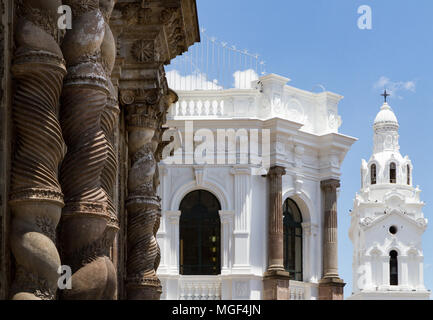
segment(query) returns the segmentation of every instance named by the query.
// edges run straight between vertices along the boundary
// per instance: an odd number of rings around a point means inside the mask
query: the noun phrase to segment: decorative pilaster
[[[13,106],[13,122],[15,127],[16,137],[11,177],[10,205],[12,210],[12,221],[10,243],[16,266],[15,278],[11,290],[13,299],[55,299],[57,289],[58,269],[60,265],[60,258],[55,244],[56,230],[64,204],[63,197],[58,179],[58,167],[66,151],[58,118],[58,109],[63,80],[66,73],[65,63],[58,44],[57,7],[62,3],[56,0],[36,1],[19,1],[15,1],[17,17],[16,24],[15,58],[13,62],[12,71],[16,84]]]
[[[303,238],[303,243],[302,245],[304,249],[303,250],[303,276],[306,281],[311,281],[312,279],[312,271],[311,269],[312,263],[311,259],[312,255],[312,247],[311,242],[312,244],[311,237],[312,237],[311,224],[310,222],[305,222],[303,223],[302,224]]]
[[[269,201],[268,224],[268,268],[264,278],[264,300],[290,300],[289,287],[289,273],[284,270],[283,249],[283,217],[282,194],[282,176],[286,174],[285,168],[279,166],[271,167],[268,173],[269,185]]]
[[[174,266],[176,267],[168,272],[175,275],[179,274],[179,226],[181,211],[169,211],[165,212],[169,226],[170,242],[169,266]]]
[[[239,165],[232,168],[231,172],[234,176],[235,207],[234,226],[234,256],[233,269],[242,269],[242,272],[247,272],[251,268],[250,259],[250,215],[252,204],[251,173],[251,167]]]
[[[112,199],[111,199],[117,164],[114,154],[111,135],[117,115],[117,105],[113,88],[108,79],[112,70],[115,50],[114,42],[107,24],[115,1],[106,1],[90,0],[85,2],[78,0],[65,0],[64,3],[72,7],[73,28],[66,33],[62,48],[67,62],[68,74],[65,80],[62,98],[61,123],[68,150],[61,169],[61,181],[66,204],[62,214],[61,232],[62,244],[62,255],[64,262],[72,267],[72,289],[62,291],[63,299],[114,299],[117,285],[116,270],[110,258],[110,248],[117,230],[117,226]]]
[[[330,179],[321,182],[321,187],[324,193],[324,225],[323,248],[323,277],[319,285],[319,299],[324,300],[338,300],[343,299],[343,289],[345,284],[338,274],[338,256],[337,227],[337,190],[340,186],[340,181],[335,179]]]
[[[234,211],[219,211],[222,229],[222,267],[221,274],[227,274],[232,266],[232,251],[233,225]]]

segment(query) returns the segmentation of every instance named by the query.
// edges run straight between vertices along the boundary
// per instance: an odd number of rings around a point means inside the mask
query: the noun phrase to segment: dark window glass
[[[391,183],[395,184],[396,182],[396,165],[395,163],[391,163],[390,166],[390,183]]]
[[[372,164],[371,167],[371,184],[373,185],[377,183],[377,173],[376,164]]]
[[[192,192],[185,196],[181,203],[180,208],[181,213],[179,229],[180,243],[180,274],[185,275],[218,275],[221,271],[221,241],[220,237],[221,231],[221,226],[219,212],[221,209],[218,199],[211,193],[203,190],[198,190]]]
[[[394,250],[393,249],[390,253],[390,285],[398,285],[398,253]]]
[[[290,273],[290,278],[294,280],[301,281],[303,280],[302,269],[302,216],[298,206],[293,200],[287,199],[283,206],[284,249],[284,269]]]

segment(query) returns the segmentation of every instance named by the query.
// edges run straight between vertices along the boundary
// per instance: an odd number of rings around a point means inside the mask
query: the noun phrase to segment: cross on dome
[[[383,94],[380,95],[384,97],[384,102],[387,103],[387,97],[391,96],[392,95],[388,94],[386,89],[385,89]]]

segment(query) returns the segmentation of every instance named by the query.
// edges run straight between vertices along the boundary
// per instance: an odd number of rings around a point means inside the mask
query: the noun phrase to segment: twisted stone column
[[[118,164],[117,157],[114,146],[114,130],[118,122],[118,118],[120,111],[117,97],[118,95],[117,90],[115,89],[111,80],[111,74],[114,66],[116,55],[116,47],[114,37],[110,28],[109,22],[114,6],[117,1],[111,0],[100,0],[100,8],[105,20],[105,32],[104,39],[101,46],[101,61],[106,75],[109,92],[106,105],[102,113],[101,122],[101,126],[107,140],[107,160],[101,176],[101,184],[107,198],[107,208],[110,216],[110,220],[107,226],[108,228],[107,232],[110,245],[112,244],[119,228],[119,224],[116,209],[114,203],[114,189],[117,177]]]
[[[166,121],[166,113],[171,105],[177,101],[177,96],[173,91],[166,89],[164,72],[160,71],[163,84],[163,90],[148,90],[145,97],[135,99],[130,91],[124,92],[123,96],[129,103],[127,120],[128,126],[129,154],[131,161],[128,179],[128,197],[127,201],[128,219],[128,236],[127,285],[128,299],[141,300],[158,300],[162,292],[161,283],[155,274],[159,266],[161,255],[159,246],[156,240],[156,235],[160,225],[161,209],[161,200],[157,193],[157,189],[160,183],[159,176],[158,163],[161,159],[164,146],[168,143],[162,141],[162,136],[165,129],[161,127]]]
[[[16,83],[13,105],[13,119],[16,135],[14,158],[12,163],[10,203],[12,211],[11,247],[16,263],[16,271],[12,289],[12,299],[54,299],[57,291],[58,269],[60,265],[60,259],[55,243],[56,228],[60,219],[63,202],[63,196],[58,179],[58,167],[64,156],[65,148],[61,130],[57,116],[62,84],[66,71],[61,51],[58,44],[57,10],[62,1],[52,0],[45,1],[15,1],[17,16],[15,38],[16,50],[12,70]]]
[[[282,186],[282,176],[287,173],[283,167],[276,166],[271,168],[268,173],[269,182],[270,186],[269,193],[268,231],[268,269],[264,276],[264,300],[287,300],[290,298],[289,289],[289,273],[284,270],[283,226]]]
[[[338,272],[338,256],[337,227],[337,190],[340,186],[340,181],[335,179],[330,179],[321,182],[321,187],[324,192],[324,200],[325,204],[324,213],[324,225],[323,248],[323,276],[319,286],[319,299],[328,300],[342,299],[344,283],[339,277]]]
[[[106,21],[111,13],[113,2],[90,0],[85,2],[78,0],[64,0],[65,4],[70,5],[73,12],[73,29],[67,32],[62,48],[67,62],[68,75],[65,80],[62,100],[61,123],[68,151],[61,169],[61,181],[65,196],[65,207],[62,214],[62,225],[61,232],[63,261],[72,267],[72,289],[63,291],[63,299],[113,299],[116,291],[117,280],[115,268],[109,257],[109,250],[112,244],[116,228],[113,213],[114,207],[110,201],[116,165],[109,136],[114,125],[116,111],[115,102],[110,94],[110,85],[108,78],[113,65],[114,55],[114,41],[108,29]]]
[[[128,232],[127,239],[128,243],[127,260],[127,291],[128,299],[137,300],[158,300],[162,291],[160,282],[156,275],[155,268],[158,255],[158,246],[155,235],[155,226],[160,209],[160,200],[154,188],[154,176],[157,166],[152,139],[159,126],[158,96],[150,95],[148,99],[142,103],[134,103],[128,107],[128,116],[127,121],[128,125],[129,155],[131,162],[128,178],[128,198],[126,203],[128,212]]]

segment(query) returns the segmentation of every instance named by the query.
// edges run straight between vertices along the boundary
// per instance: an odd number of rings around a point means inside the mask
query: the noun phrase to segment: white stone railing
[[[216,96],[209,96],[204,98],[196,97],[195,98],[189,97],[180,97],[179,101],[171,107],[170,111],[169,116],[174,117],[216,117],[223,116],[224,112],[225,100],[220,97]]]
[[[222,282],[219,276],[181,276],[179,279],[179,300],[221,300],[221,284]]]

